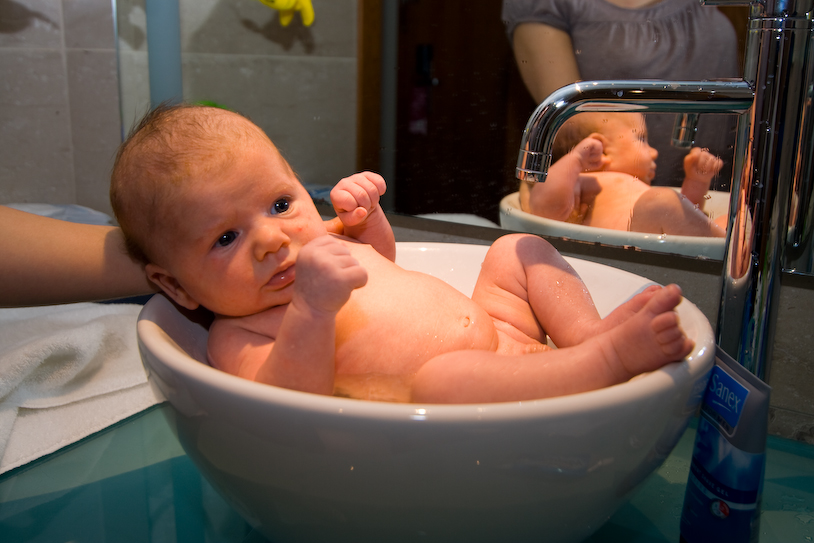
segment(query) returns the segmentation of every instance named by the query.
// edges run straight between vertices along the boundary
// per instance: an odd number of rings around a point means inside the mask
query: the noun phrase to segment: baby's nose
[[[275,253],[290,242],[290,238],[279,228],[269,224],[263,224],[256,232],[254,247],[255,257],[258,261],[262,261],[270,253]]]

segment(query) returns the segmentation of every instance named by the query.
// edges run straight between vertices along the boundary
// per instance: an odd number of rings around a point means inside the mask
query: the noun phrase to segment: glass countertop
[[[0,539],[3,543],[82,542],[230,542],[261,543],[267,541],[232,510],[200,475],[175,438],[165,415],[170,406],[162,404],[137,415],[54,454],[0,476]],[[814,446],[770,436],[768,444],[766,477],[764,485],[760,532],[760,543],[814,542]],[[632,499],[586,542],[677,543],[680,517],[695,431],[691,426],[685,433],[668,459],[634,494]]]

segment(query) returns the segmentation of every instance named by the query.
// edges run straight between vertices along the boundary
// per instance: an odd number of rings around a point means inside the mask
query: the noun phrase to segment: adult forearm
[[[43,217],[0,206],[0,227],[4,240],[0,245],[3,261],[0,265],[0,306],[39,305],[110,299],[149,293],[153,291],[141,265],[126,254],[122,232],[116,227],[76,224]]]

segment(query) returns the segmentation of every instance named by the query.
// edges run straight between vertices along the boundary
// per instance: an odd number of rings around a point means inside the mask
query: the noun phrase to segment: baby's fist
[[[695,147],[684,157],[684,163],[685,175],[695,177],[713,178],[719,172],[723,165],[723,161],[719,158],[711,154],[708,150]]]
[[[363,222],[378,206],[380,196],[386,191],[386,184],[382,177],[372,172],[362,172],[340,180],[330,193],[331,201],[338,216],[345,226],[355,226]]]
[[[301,249],[297,259],[296,270],[295,292],[311,307],[316,310],[337,313],[348,300],[352,291],[365,285],[367,281],[367,272],[351,254],[349,249],[337,239],[330,236],[321,236],[309,242]]]
[[[604,145],[601,139],[595,135],[591,135],[582,140],[573,150],[579,158],[581,167],[583,171],[596,171],[601,169],[609,160],[603,153],[604,149]]]

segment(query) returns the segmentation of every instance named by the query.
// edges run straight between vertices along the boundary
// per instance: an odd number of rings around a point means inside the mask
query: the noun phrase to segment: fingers
[[[697,174],[702,175],[716,175],[723,165],[723,161],[718,157],[712,154],[708,150],[695,147],[684,157],[685,172],[694,169]]]
[[[372,172],[363,172],[343,179],[335,186],[330,195],[332,204],[345,225],[352,226],[358,224],[364,220],[371,211],[378,205],[380,196],[386,191],[386,183],[382,177]]]
[[[295,284],[296,291],[309,306],[324,311],[338,311],[348,300],[352,291],[365,285],[368,277],[366,269],[352,256],[350,250],[338,240],[330,236],[322,236],[311,241],[302,248],[297,260],[297,278]]]

